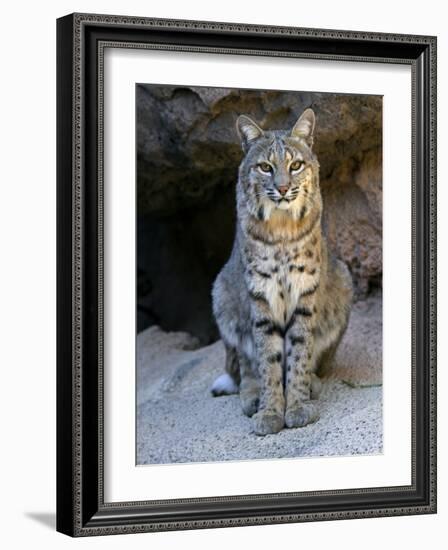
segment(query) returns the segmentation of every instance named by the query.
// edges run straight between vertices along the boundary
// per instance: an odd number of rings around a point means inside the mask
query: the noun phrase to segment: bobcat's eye
[[[261,171],[265,173],[272,173],[273,169],[271,165],[265,162],[263,162],[258,165],[258,166]]]
[[[290,171],[297,171],[301,169],[303,167],[304,163],[303,161],[294,161],[290,166]]]

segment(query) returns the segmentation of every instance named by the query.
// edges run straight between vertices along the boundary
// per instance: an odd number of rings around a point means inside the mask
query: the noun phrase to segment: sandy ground
[[[210,387],[215,378],[223,372],[224,351],[221,341],[199,349],[195,339],[185,333],[165,333],[157,327],[152,327],[139,334],[137,340],[137,464],[200,462],[271,458],[374,454],[382,453],[382,387],[378,384],[381,380],[381,299],[379,295],[354,307],[349,326],[329,377],[325,382],[320,401],[321,417],[317,423],[298,429],[286,429],[277,434],[260,437],[253,433],[250,420],[242,413],[238,395],[213,398],[210,393]]]

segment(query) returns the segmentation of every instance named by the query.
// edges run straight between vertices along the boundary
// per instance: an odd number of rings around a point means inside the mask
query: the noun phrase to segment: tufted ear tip
[[[244,151],[247,151],[252,142],[261,137],[264,133],[262,129],[249,117],[245,115],[240,115],[237,120],[236,126],[242,145]]]
[[[307,108],[302,114],[297,121],[294,126],[291,132],[291,136],[303,139],[307,142],[310,147],[313,143],[313,138],[316,118],[314,112],[311,108]]]

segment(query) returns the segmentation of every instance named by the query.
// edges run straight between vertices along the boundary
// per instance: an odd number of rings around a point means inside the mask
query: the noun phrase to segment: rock
[[[186,333],[164,333],[158,326],[153,326],[137,335],[137,404],[144,402],[148,395],[152,395],[157,384],[167,380],[178,367],[183,358],[189,354],[184,352],[191,351],[197,349],[199,345],[198,339]]]
[[[217,461],[296,457],[377,454],[382,452],[382,388],[376,384],[381,381],[381,295],[377,295],[366,301],[357,304],[331,370],[325,379],[319,403],[321,417],[316,423],[300,429],[284,429],[278,434],[259,437],[253,433],[250,419],[243,415],[238,395],[213,398],[209,389],[215,379],[224,370],[224,350],[221,340],[207,347],[198,347],[198,340],[185,333],[167,333],[154,326],[140,333],[137,338],[137,464],[144,464]]]
[[[242,154],[235,128],[235,120],[242,112],[251,116],[263,127],[275,129],[292,127],[303,109],[310,106],[315,110],[317,119],[315,148],[321,167],[321,183],[324,200],[325,223],[331,248],[348,264],[354,277],[358,297],[366,296],[371,286],[380,284],[382,269],[382,99],[378,96],[268,91],[172,86],[137,85],[137,152],[138,210],[140,215],[166,221],[189,215],[199,209],[204,215],[201,231],[212,230],[218,240],[228,244],[233,239],[234,205],[234,189]],[[221,201],[232,206],[225,212],[216,207]]]
[[[331,366],[331,370],[327,374],[332,378],[338,379],[356,387],[379,385],[382,383],[382,292],[376,292],[365,300],[359,301],[353,305],[350,317],[350,321],[345,334],[338,348]]]

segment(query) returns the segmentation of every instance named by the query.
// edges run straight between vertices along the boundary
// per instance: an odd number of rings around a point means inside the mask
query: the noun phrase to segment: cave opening
[[[227,187],[203,205],[185,209],[170,215],[158,216],[151,214],[139,215],[137,221],[137,326],[138,333],[151,325],[157,324],[165,331],[184,331],[196,336],[202,345],[210,344],[220,337],[212,315],[211,300],[211,288],[215,278],[229,256],[233,242],[235,219],[235,195],[234,188]]]

